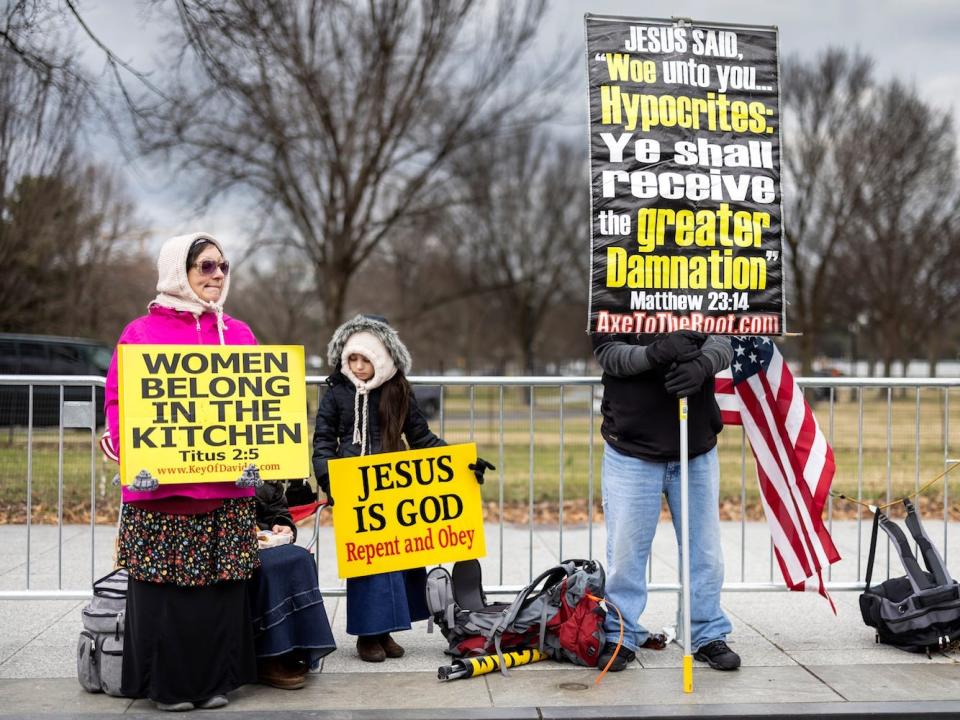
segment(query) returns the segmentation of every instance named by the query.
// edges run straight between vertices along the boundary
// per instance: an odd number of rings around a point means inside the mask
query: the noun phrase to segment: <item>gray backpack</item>
[[[78,679],[82,687],[89,692],[102,692],[114,696],[122,697],[121,688],[122,658],[124,634],[124,617],[126,601],[128,574],[124,568],[113,572],[96,581],[93,586],[93,599],[82,610],[83,629],[80,634],[77,658]]]
[[[879,509],[875,511],[865,580],[866,588],[860,597],[860,608],[865,624],[876,629],[876,642],[888,644],[911,652],[926,652],[928,656],[934,651],[954,648],[960,640],[960,584],[950,576],[941,556],[922,526],[913,504],[909,499],[903,499],[906,515],[905,524],[917,545],[925,570],[920,564],[902,530]],[[892,539],[892,547],[899,554],[907,575],[888,579],[874,587],[871,583],[879,527]]]
[[[452,574],[442,567],[433,568],[427,575],[426,600],[432,618],[448,642],[446,653],[458,658],[494,654],[500,658],[501,671],[506,674],[502,652],[536,649],[552,658],[596,668],[604,640],[603,624],[606,612],[601,604],[605,585],[605,573],[599,562],[591,560],[566,560],[542,573],[508,603],[488,603],[482,587],[480,563],[474,559],[454,563]]]

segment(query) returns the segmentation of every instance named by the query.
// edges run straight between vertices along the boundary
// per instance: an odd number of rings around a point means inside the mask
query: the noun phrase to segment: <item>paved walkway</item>
[[[450,682],[437,680],[437,667],[447,663],[440,634],[427,634],[425,622],[397,636],[409,651],[404,659],[377,664],[360,663],[346,633],[344,599],[328,596],[326,606],[340,649],[326,658],[319,673],[310,676],[305,689],[292,692],[252,685],[235,692],[224,712],[288,718],[458,718],[703,717],[732,718],[773,715],[783,718],[960,717],[960,653],[938,654],[930,659],[879,646],[860,620],[856,592],[836,592],[837,616],[815,593],[727,592],[723,603],[735,626],[730,643],[744,658],[741,671],[720,673],[696,663],[693,694],[685,695],[681,686],[681,649],[675,644],[660,652],[643,651],[633,666],[594,685],[597,672],[548,661],[500,674]],[[36,717],[156,714],[152,704],[83,693],[75,679],[75,650],[83,602],[76,600],[0,601],[0,715]],[[592,544],[585,527],[564,531],[510,527],[503,530],[503,545],[511,550],[501,573],[499,527],[487,528],[488,557],[484,568],[486,584],[520,585],[528,578],[530,546],[535,573],[554,563],[561,552],[566,556],[602,555],[603,529],[596,526]],[[91,574],[109,570],[111,527],[97,528],[92,553],[89,527],[64,527],[64,552],[58,555],[58,528],[36,527],[31,531],[30,578],[34,589],[72,589],[88,588]],[[724,523],[723,533],[728,581],[763,582],[769,575],[769,542],[762,524]],[[25,590],[26,530],[19,525],[0,527],[0,590]],[[853,581],[857,577],[857,523],[835,523],[834,537],[845,559],[834,569],[834,580]],[[677,575],[671,528],[664,526],[655,543],[653,582],[673,583]],[[677,602],[673,593],[653,593],[644,621],[655,629],[674,623]],[[331,562],[322,562],[321,586],[331,588],[339,585]],[[951,527],[949,558],[960,558],[960,527]],[[332,557],[332,532],[326,527],[321,535],[321,557]],[[927,528],[939,542],[943,536],[943,524],[930,522]],[[741,531],[747,548],[740,556]],[[885,555],[877,563],[884,575]]]

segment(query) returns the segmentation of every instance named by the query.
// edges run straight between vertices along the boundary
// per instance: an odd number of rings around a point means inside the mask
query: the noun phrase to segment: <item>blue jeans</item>
[[[607,564],[606,597],[622,612],[624,627],[624,645],[635,651],[646,641],[649,632],[638,622],[647,602],[647,565],[660,514],[662,493],[666,495],[679,547],[680,531],[680,462],[652,462],[620,454],[607,443],[604,452],[602,475],[602,496],[607,532]],[[717,452],[715,448],[689,460],[689,524],[691,595],[691,635],[693,652],[711,641],[725,638],[733,627],[720,606],[723,570],[718,509],[719,471]],[[616,644],[621,626],[615,611],[607,614],[604,628],[607,640]]]

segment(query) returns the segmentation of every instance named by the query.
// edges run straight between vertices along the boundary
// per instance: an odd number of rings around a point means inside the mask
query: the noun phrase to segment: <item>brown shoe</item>
[[[391,638],[390,633],[385,633],[379,636],[379,644],[387,658],[399,658],[403,656],[405,652],[404,648]]]
[[[383,662],[386,657],[384,650],[378,640],[378,636],[358,636],[356,647],[360,659],[366,662]]]
[[[304,687],[306,680],[306,675],[297,670],[293,670],[286,666],[281,657],[270,657],[258,661],[258,680],[262,684],[282,689],[295,690]]]

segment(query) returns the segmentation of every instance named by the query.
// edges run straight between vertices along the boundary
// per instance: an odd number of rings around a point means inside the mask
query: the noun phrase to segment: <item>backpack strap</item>
[[[939,553],[922,526],[913,503],[906,497],[903,501],[907,513],[905,522],[920,551],[927,569],[935,578],[937,585],[949,585],[953,582]]]
[[[517,610],[532,601],[548,587],[563,580],[575,571],[575,568],[567,562],[555,566],[542,573],[525,588],[518,597],[519,602]],[[542,587],[538,587],[542,582]]]
[[[878,507],[874,512],[874,516],[872,524],[870,544],[868,555],[868,559],[865,578],[865,590],[870,590],[873,568],[874,564],[876,547],[878,532],[879,519],[881,512]]]
[[[93,596],[116,599],[125,599],[127,595],[128,579],[128,573],[126,568],[119,568],[94,581],[93,586]]]
[[[425,591],[427,607],[430,612],[428,627],[428,632],[432,632],[433,617],[444,617],[446,628],[454,628],[456,607],[451,587],[452,583],[451,576],[445,568],[437,566],[427,574]]]
[[[546,588],[568,576],[570,570],[564,565],[557,565],[543,572],[520,592],[508,608],[504,609],[497,621],[489,631],[487,635],[487,640],[493,640],[500,663],[501,674],[508,675],[501,648],[501,639],[504,632],[515,620],[522,609],[542,593]],[[541,623],[540,649],[543,647],[543,623]],[[544,587],[537,588],[542,582]]]
[[[544,602],[541,609],[541,614],[539,624],[538,650],[543,653],[544,647],[546,631],[547,615],[550,608],[548,604]]]
[[[494,640],[494,644],[501,672],[504,675],[508,675],[507,669],[502,650],[501,643],[502,632],[495,634]]]
[[[893,541],[914,591],[918,592],[935,587],[923,572],[910,547],[907,539],[897,524],[878,511],[879,521],[880,526]]]

